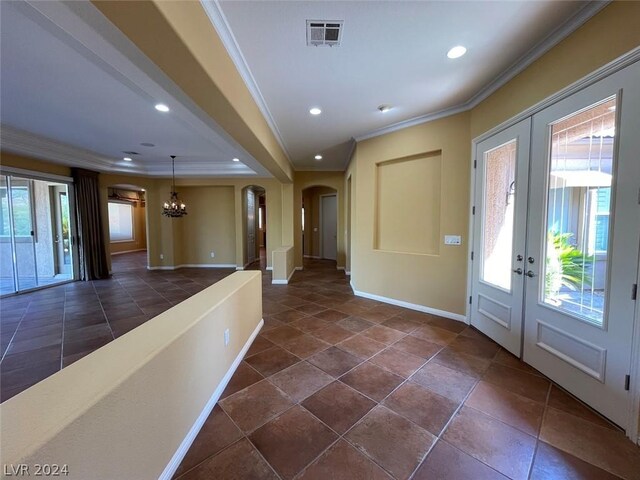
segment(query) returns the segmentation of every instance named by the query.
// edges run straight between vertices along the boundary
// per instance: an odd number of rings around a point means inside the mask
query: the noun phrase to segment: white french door
[[[524,360],[619,425],[627,424],[629,392],[625,388],[630,366],[635,304],[631,291],[637,277],[640,234],[639,188],[640,184],[640,64],[636,63],[534,115],[533,119],[530,188],[530,205],[538,207],[529,209],[527,255],[534,260],[527,268],[525,313]]]
[[[476,218],[473,235],[474,240],[473,253],[474,257],[472,277],[474,295],[471,306],[471,324],[516,356],[521,356],[524,280],[523,282],[528,180],[530,119],[526,119],[478,144],[476,148],[476,186],[474,204]]]
[[[640,82],[640,63],[635,63],[543,109],[528,119],[477,144],[476,180],[472,283],[471,324],[617,424],[629,425],[629,393],[628,388],[636,301],[632,294],[638,274],[640,237]]]

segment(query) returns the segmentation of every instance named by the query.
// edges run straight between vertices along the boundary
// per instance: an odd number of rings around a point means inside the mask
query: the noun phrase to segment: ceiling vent
[[[307,20],[307,46],[339,46],[341,42],[342,34],[343,21],[339,20]]]

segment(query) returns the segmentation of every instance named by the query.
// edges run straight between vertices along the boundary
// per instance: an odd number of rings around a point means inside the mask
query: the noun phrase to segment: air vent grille
[[[307,20],[307,46],[339,46],[342,38],[342,33],[343,21],[339,20]]]

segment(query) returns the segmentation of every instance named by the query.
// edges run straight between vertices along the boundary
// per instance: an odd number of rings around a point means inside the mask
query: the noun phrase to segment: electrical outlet
[[[461,245],[461,236],[457,235],[445,235],[444,240],[445,245],[454,245],[458,246]]]
[[[215,258],[215,254],[212,250],[210,253],[211,258]]]
[[[226,329],[224,333],[224,340],[225,346],[228,346],[230,341],[230,330],[228,329]]]
[[[163,260],[164,258],[164,256],[161,252],[160,257],[160,259]]]

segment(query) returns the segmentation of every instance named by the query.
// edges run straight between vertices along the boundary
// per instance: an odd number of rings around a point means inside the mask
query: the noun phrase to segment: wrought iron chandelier
[[[164,202],[162,214],[168,217],[181,217],[187,215],[186,206],[184,203],[179,200],[178,195],[176,191],[175,184],[175,155],[171,155],[172,163],[172,188],[170,201]]]

